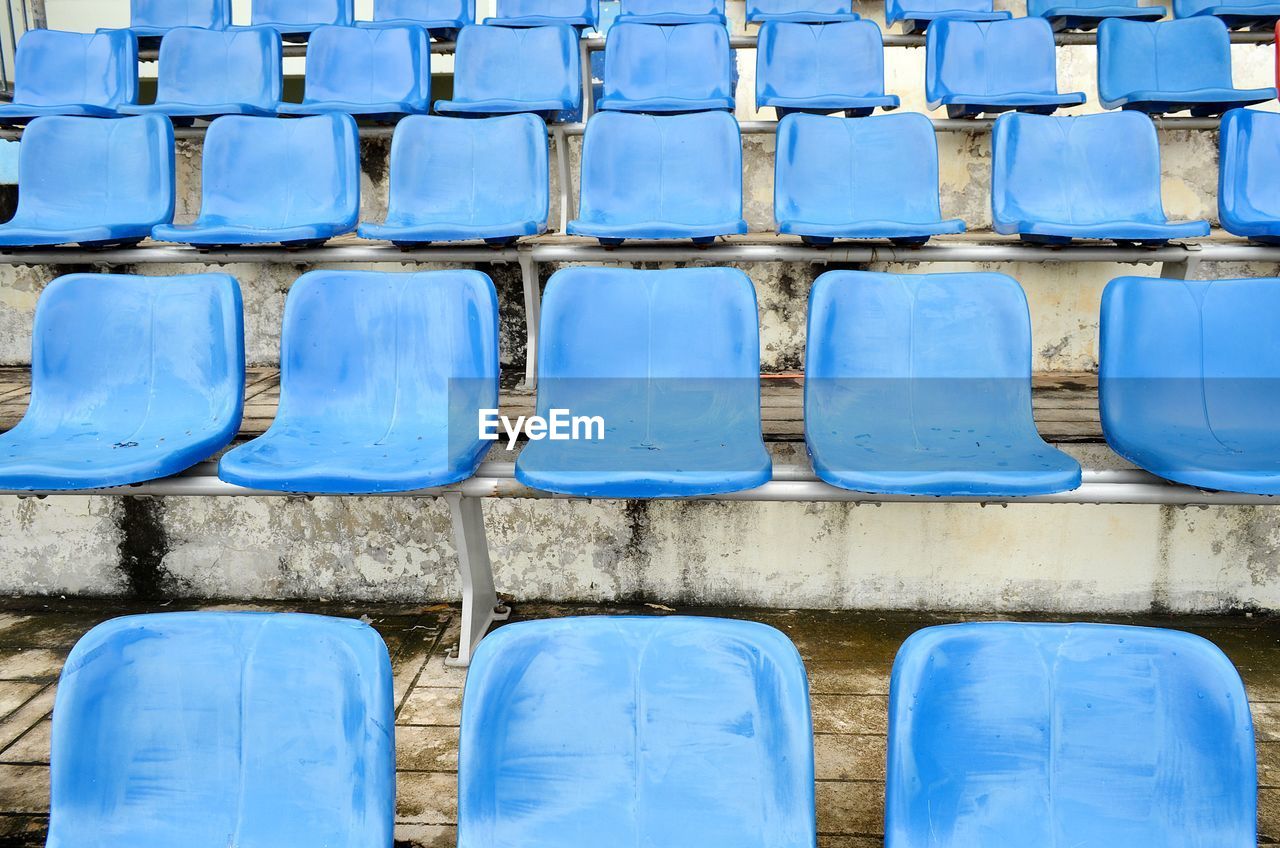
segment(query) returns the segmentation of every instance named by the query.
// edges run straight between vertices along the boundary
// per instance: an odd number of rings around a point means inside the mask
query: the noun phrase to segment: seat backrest
[[[582,159],[581,219],[612,223],[670,222],[689,225],[719,223],[742,219],[742,174],[740,133],[735,118],[720,111],[661,116],[602,111],[590,117],[585,135]]]
[[[746,21],[764,20],[772,16],[788,15],[798,13],[810,13],[823,15],[852,13],[851,3],[844,0],[746,0]]]
[[[126,431],[140,430],[149,419],[171,416],[193,425],[222,426],[229,441],[240,422],[243,401],[244,365],[241,297],[237,280],[226,274],[155,276],[73,274],[58,278],[45,288],[37,305],[32,338],[32,397],[26,421],[55,430],[94,424],[101,433],[111,422],[127,422]]]
[[[388,224],[433,221],[473,225],[498,224],[529,220],[546,222],[549,212],[549,164],[547,131],[544,122],[533,114],[521,114],[479,119],[410,115],[397,124],[391,148]]]
[[[580,60],[577,35],[572,27],[565,25],[529,28],[516,28],[479,25],[463,27],[458,37],[454,81],[454,100],[479,101],[493,99],[529,101],[573,99],[576,104],[581,102]]]
[[[310,102],[333,101],[355,103],[374,103],[408,101],[430,102],[430,43],[426,31],[416,27],[360,28],[345,26],[325,26],[313,31],[308,43],[305,76],[305,101]]]
[[[778,126],[775,177],[775,218],[785,220],[838,224],[860,221],[935,222],[941,219],[937,143],[932,121],[918,113],[882,115],[854,120],[798,113],[785,116]]]
[[[1229,32],[1218,18],[1203,16],[1191,19],[1147,22],[1106,19],[1098,27],[1098,82],[1100,99],[1113,101],[1135,92],[1179,92],[1210,88],[1233,88]]]
[[[726,26],[715,23],[696,23],[678,26],[664,26],[620,22],[610,28],[605,54],[604,94],[628,99],[667,98],[699,99],[734,96],[734,60]]]
[[[475,0],[374,0],[373,17],[375,21],[409,20],[424,21],[460,19],[466,23],[475,23]]]
[[[725,0],[621,0],[620,11],[622,15],[652,16],[661,15],[717,15],[723,17],[725,13]]]
[[[245,103],[272,109],[279,103],[282,92],[282,47],[279,32],[267,27],[255,27],[232,31],[226,31],[181,27],[169,31],[162,39],[159,54],[157,103],[216,104]]]
[[[667,846],[671,848],[811,848],[815,843],[812,729],[805,670],[793,644],[777,630],[755,622],[700,618],[587,617],[523,622],[498,629],[481,643],[467,677],[463,701],[459,755],[458,844],[464,848],[494,848],[515,843],[528,848],[594,848],[604,845]]]
[[[51,116],[34,119],[24,131],[19,167],[19,198],[15,220],[42,227],[78,228],[120,224],[153,225],[172,222],[175,206],[175,161],[173,129],[168,119],[159,114],[108,120],[93,118]]]
[[[599,0],[496,0],[496,18],[513,18],[535,16],[570,19],[583,18],[592,22],[599,21]]]
[[[1231,662],[1210,642],[1186,632],[1112,625],[990,622],[929,627],[914,634],[899,649],[891,680],[885,816],[885,848],[957,848],[976,845],[1109,845],[1244,848],[1255,844],[1256,775],[1254,737],[1245,691]]]
[[[926,96],[930,104],[938,104],[946,95],[986,95],[1020,93],[1056,94],[1058,90],[1054,35],[1049,21],[1039,17],[1025,17],[1000,21],[982,22],[964,21],[944,18],[930,24],[926,36]]]
[[[231,0],[131,0],[131,25],[162,28],[195,27],[210,29],[224,29],[231,23]]]
[[[90,34],[34,29],[22,34],[16,54],[14,102],[30,105],[60,105],[83,104],[115,109],[118,105],[137,102],[137,50],[135,37],[127,29]]]
[[[394,815],[394,761],[392,677],[386,648],[376,631],[358,621],[297,614],[191,612],[130,616],[99,624],[79,641],[66,660],[58,687],[52,727],[50,848],[70,848],[77,845],[207,848],[299,843],[337,848],[382,848],[391,844]]]
[[[203,151],[201,220],[247,226],[282,228],[319,222],[342,221],[354,228],[359,209],[359,143],[355,121],[348,115],[332,114],[288,120],[265,117],[225,116],[212,121],[207,132]]]
[[[807,97],[819,95],[842,94],[858,96],[884,95],[884,52],[881,31],[874,22],[861,20],[818,25],[770,21],[760,27],[757,54],[757,98],[774,97]]]
[[[344,26],[351,25],[354,19],[354,0],[252,0],[251,6],[252,10],[251,19],[253,25],[263,24],[309,26],[324,24]]]
[[[1280,114],[1250,109],[1232,109],[1224,115],[1220,128],[1218,201],[1223,226],[1231,231],[1233,220],[1269,221],[1280,220]]]
[[[1107,439],[1123,449],[1129,432],[1208,432],[1226,447],[1241,450],[1264,441],[1274,443],[1273,423],[1280,415],[1280,352],[1274,342],[1274,328],[1280,316],[1280,278],[1188,281],[1125,277],[1111,281],[1103,295],[1100,334],[1100,410]]]
[[[911,13],[939,13],[951,11],[988,12],[993,11],[993,0],[886,0],[886,19],[891,20],[898,20],[909,17]]]
[[[1140,113],[1124,111],[1074,117],[1040,116],[1018,113],[1000,115],[993,131],[993,167],[992,190],[993,218],[997,226],[1025,221],[1067,222],[1076,224],[1130,221],[1164,223],[1166,219],[1161,199],[1161,179],[1158,141],[1152,120]]]

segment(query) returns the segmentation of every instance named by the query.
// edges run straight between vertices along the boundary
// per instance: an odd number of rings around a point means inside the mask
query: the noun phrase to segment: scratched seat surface
[[[682,848],[812,848],[816,842],[812,731],[805,670],[794,646],[781,632],[760,623],[707,618],[598,616],[522,622],[498,628],[479,645],[464,689],[459,750],[458,844],[464,848],[492,848],[516,844],[529,848],[595,848],[606,845]]]
[[[263,27],[226,31],[182,27],[171,30],[161,39],[156,101],[150,104],[124,104],[118,110],[126,114],[160,113],[175,118],[211,118],[226,114],[273,116],[280,105],[283,83],[281,37],[274,29]]]
[[[104,848],[225,848],[230,845],[304,844],[337,848],[384,848],[391,845],[395,795],[392,678],[387,649],[375,630],[359,621],[300,614],[191,612],[142,615],[113,619],[92,629],[75,646],[64,665],[53,709],[49,848],[95,845]]]
[[[73,116],[116,117],[121,105],[136,102],[138,93],[137,47],[135,37],[127,29],[88,34],[34,28],[22,35],[16,50],[13,100],[0,105],[0,125],[21,125],[35,117],[60,115]]]
[[[1199,636],[1170,630],[1113,625],[988,622],[929,627],[905,640],[894,664],[890,692],[885,819],[885,848],[959,848],[978,845],[1108,847],[1121,845],[1178,848],[1252,848],[1256,843],[1256,771],[1253,727],[1240,676],[1219,649]]]
[[[899,96],[885,94],[883,37],[879,27],[872,21],[847,21],[816,25],[783,21],[769,21],[759,28],[756,68],[756,104],[758,108],[773,106],[781,118],[794,111],[821,113],[842,112],[851,117],[867,116],[877,108],[888,111],[900,106]]]
[[[419,26],[360,28],[345,26],[318,27],[312,34],[307,47],[304,98],[301,104],[282,103],[278,110],[285,115],[310,115],[334,112],[367,118],[393,120],[403,115],[429,113],[431,100],[430,42],[425,29]]]

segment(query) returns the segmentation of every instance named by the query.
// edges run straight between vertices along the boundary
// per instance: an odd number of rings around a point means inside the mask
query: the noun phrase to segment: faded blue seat
[[[72,243],[100,247],[135,243],[146,238],[154,226],[172,221],[175,206],[173,129],[162,115],[114,120],[54,116],[33,120],[24,132],[19,163],[19,194],[15,217],[0,226],[0,249]]]
[[[707,243],[722,235],[747,233],[747,225],[742,216],[742,177],[740,132],[735,118],[719,111],[661,116],[602,111],[591,117],[585,132],[581,171],[580,217],[568,223],[568,233],[596,237],[604,244],[616,244],[627,238],[658,239],[690,239]]]
[[[1233,0],[1227,3],[1221,3],[1214,0],[1173,0],[1174,17],[1185,18],[1204,16],[1213,16],[1224,22],[1231,29],[1271,29],[1280,17],[1280,4],[1274,0]]]
[[[916,632],[902,644],[894,664],[890,690],[884,843],[887,848],[967,848],[971,846],[1140,846],[1248,848],[1256,844],[1257,773],[1253,727],[1245,691],[1232,662],[1212,643],[1187,632],[1117,625],[982,622],[930,627]]]
[[[58,278],[44,288],[37,305],[32,336],[31,403],[20,423],[0,437],[0,490],[76,490],[124,485],[171,476],[213,456],[234,438],[241,420],[245,374],[240,290],[235,279],[222,273],[181,276],[138,276],[76,273]]]
[[[747,23],[772,21],[816,24],[858,20],[860,16],[851,10],[851,2],[847,0],[746,0],[746,19]]]
[[[1152,23],[1117,20],[1104,21],[1098,28],[1098,86],[1100,103],[1107,109],[1120,108],[1156,114],[1189,110],[1196,117],[1218,115],[1231,108],[1250,105],[1274,99],[1277,94],[1276,88],[1238,89],[1233,87],[1230,37],[1225,25],[1219,20],[1205,17]]]
[[[599,0],[497,0],[496,17],[486,19],[485,24],[521,28],[566,25],[580,29],[596,27],[599,21]]]
[[[504,244],[519,237],[540,234],[546,230],[549,211],[548,137],[545,123],[535,115],[521,114],[488,118],[471,119],[413,115],[397,124],[391,147],[388,212],[385,224],[361,223],[357,231],[362,238],[388,240],[403,246],[475,239]]]
[[[291,287],[286,301],[281,339],[281,396],[276,418],[264,435],[223,455],[218,474],[226,482],[257,489],[328,494],[408,491],[453,483],[472,476],[492,443],[478,439],[479,409],[498,408],[498,306],[493,284],[485,274],[470,270],[403,273],[328,270],[305,273]]]
[[[379,848],[392,845],[395,794],[392,675],[387,649],[377,632],[360,621],[301,614],[206,611],[129,616],[102,623],[81,638],[66,660],[58,687],[52,722],[51,803],[48,848],[94,845],[103,848],[224,848],[231,845],[295,844],[344,848]]]
[[[604,92],[597,104],[598,109],[658,113],[733,109],[736,70],[727,28],[722,24],[702,23],[677,26],[619,23],[610,28],[605,53]]]
[[[486,26],[466,26],[459,33],[456,50],[453,99],[436,101],[435,110],[443,114],[477,115],[528,112],[538,113],[548,120],[560,111],[581,109],[582,90],[578,36],[567,24],[525,28]]]
[[[1280,244],[1280,114],[1255,110],[1239,109],[1227,112],[1222,119],[1220,133],[1218,202],[1221,226],[1230,233],[1264,244]]]
[[[475,24],[475,0],[373,0],[373,21],[356,21],[356,27],[368,28],[395,27],[413,25],[422,27],[432,37],[446,41],[453,41],[461,27]]]
[[[152,104],[126,104],[119,107],[120,113],[131,114],[159,113],[188,124],[197,117],[206,119],[228,114],[275,115],[282,93],[282,48],[280,34],[267,26],[231,31],[212,30],[184,27],[171,30],[161,40],[156,102]]]
[[[131,0],[130,30],[138,39],[153,42],[175,28],[192,27],[215,30],[225,29],[231,22],[231,0]]]
[[[417,26],[364,29],[346,26],[326,26],[315,30],[308,41],[305,74],[305,91],[303,103],[281,103],[279,110],[282,114],[307,115],[337,112],[365,118],[394,119],[404,114],[429,113],[431,100],[430,42],[425,30]]]
[[[1009,11],[994,11],[992,0],[886,0],[886,28],[900,21],[905,33],[923,33],[932,21],[945,18],[968,21],[1001,21],[1013,17]]]
[[[1054,31],[1073,30],[1093,30],[1103,19],[1114,18],[1143,21],[1155,21],[1163,18],[1167,10],[1164,5],[1139,5],[1139,0],[1027,0],[1027,14],[1048,19]]]
[[[516,479],[534,488],[591,497],[618,498],[686,497],[755,488],[771,479],[771,462],[761,436],[758,317],[753,284],[741,271],[729,268],[642,270],[579,267],[557,270],[546,287],[541,324],[537,414],[548,418],[554,409],[569,410],[569,415],[603,418],[603,439],[531,440],[517,458]]]
[[[665,25],[675,25],[701,23],[715,23],[724,25],[727,20],[725,13],[725,0],[622,0],[616,21]]]
[[[948,496],[1024,496],[1071,490],[1081,485],[1080,463],[1044,442],[1033,420],[1031,394],[1031,327],[1026,297],[1015,279],[994,273],[907,274],[836,271],[821,274],[811,289],[805,364],[805,438],[817,475],[835,487],[877,493]]]
[[[769,20],[759,28],[756,74],[756,108],[774,107],[780,118],[791,112],[843,113],[852,118],[870,115],[877,107],[886,110],[896,109],[900,102],[897,95],[885,95],[883,40],[879,27],[872,21],[859,20],[817,25]]]
[[[1280,318],[1280,278],[1230,280],[1169,280],[1126,277],[1113,280],[1104,292],[1101,317],[1100,408],[1104,433],[1111,448],[1132,463],[1168,480],[1204,489],[1280,495],[1280,442],[1276,428],[1280,415],[1280,349],[1275,342],[1275,327]]]
[[[794,646],[781,632],[761,623],[700,617],[619,617],[591,616],[520,622],[497,629],[478,646],[464,689],[459,749],[458,841],[469,848],[599,848],[604,845],[802,848],[816,844],[813,742],[805,668]]]
[[[193,224],[156,226],[152,234],[154,239],[208,247],[272,243],[309,245],[355,229],[359,211],[359,142],[354,119],[347,115],[332,114],[288,120],[237,116],[218,118],[208,128],[203,149],[200,215]]]
[[[306,40],[316,28],[327,25],[350,26],[354,24],[354,0],[251,0],[251,26],[268,26],[277,30],[284,39],[293,41]]]
[[[35,117],[53,115],[116,117],[121,105],[136,102],[138,88],[136,39],[128,30],[118,30],[89,34],[36,29],[22,35],[16,52],[13,101],[0,104],[0,125],[23,124]]]
[[[1208,221],[1169,222],[1162,205],[1159,148],[1155,129],[1149,117],[1131,112],[1117,112],[1073,117],[1041,116],[1011,113],[998,117],[993,134],[992,200],[994,229],[1001,234],[1020,234],[1024,240],[1046,243],[1068,243],[1072,238],[1107,239],[1121,242],[1164,243],[1171,239],[1202,237],[1210,234]]]
[[[937,141],[932,121],[916,112],[854,120],[802,114],[789,115],[778,124],[776,141],[774,211],[778,233],[799,235],[808,243],[827,244],[838,238],[888,239],[901,244],[923,244],[930,236],[965,232],[965,223],[958,219],[943,220],[940,209]]]
[[[946,105],[948,117],[960,118],[1011,111],[1050,114],[1059,108],[1082,104],[1087,99],[1083,92],[1060,93],[1058,89],[1055,40],[1050,24],[1042,18],[1030,17],[999,21],[981,22],[941,19],[930,26],[926,38],[926,96],[930,110]]]

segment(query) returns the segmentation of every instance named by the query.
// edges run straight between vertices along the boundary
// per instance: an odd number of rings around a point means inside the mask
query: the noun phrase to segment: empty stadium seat
[[[479,645],[467,675],[462,708],[458,772],[458,842],[470,848],[496,848],[514,843],[530,848],[597,848],[604,845],[802,848],[816,844],[812,730],[805,670],[794,646],[781,632],[757,622],[691,617],[614,617],[598,616],[527,621],[500,627]]]
[[[522,114],[478,119],[412,116],[398,123],[391,145],[388,214],[384,224],[360,223],[358,233],[362,238],[388,240],[405,247],[434,242],[483,239],[491,243],[507,243],[518,237],[540,234],[546,230],[549,211],[548,137],[545,124],[535,115]]]
[[[1162,205],[1159,144],[1151,119],[1129,111],[1073,117],[1058,117],[1008,113],[997,118],[993,134],[992,200],[994,229],[1001,234],[1020,234],[1024,240],[1045,243],[1066,243],[1075,237],[1150,244],[1164,243],[1171,239],[1208,236],[1208,221],[1169,222]]]
[[[154,226],[172,221],[175,205],[175,163],[173,130],[166,117],[152,116],[105,121],[100,119],[54,116],[33,120],[24,132],[19,163],[18,205],[13,218],[0,226],[0,248],[77,243],[91,248],[137,243],[147,237]]]
[[[756,74],[756,108],[774,107],[780,118],[791,112],[844,113],[851,118],[870,115],[877,107],[886,110],[896,109],[900,102],[897,95],[885,95],[883,41],[879,27],[873,21],[852,21],[814,25],[769,20],[759,28]]]
[[[605,53],[604,92],[597,104],[598,109],[640,112],[685,112],[734,108],[736,70],[727,28],[723,24],[703,23],[677,26],[619,23],[610,28]]]
[[[333,236],[355,230],[359,211],[359,142],[355,121],[348,115],[330,114],[289,120],[236,116],[217,118],[208,129],[203,147],[200,215],[193,224],[156,226],[152,234],[156,240],[186,243],[202,247],[273,243],[302,246],[320,243]]]
[[[267,26],[277,30],[285,39],[293,41],[306,40],[310,33],[319,27],[328,25],[351,26],[354,21],[354,0],[251,0],[251,26]]]
[[[563,25],[525,28],[482,26],[465,26],[458,35],[454,80],[453,99],[436,101],[435,111],[446,114],[475,115],[534,112],[549,120],[559,111],[581,109],[582,87],[578,38],[573,28]]]
[[[234,278],[224,274],[149,277],[99,274],[74,274],[58,278],[45,287],[37,304],[32,337],[31,403],[20,423],[0,437],[0,489],[29,491],[93,489],[153,480],[173,475],[215,455],[233,439],[241,420],[245,374],[240,290]]]
[[[1275,431],[1280,417],[1280,350],[1275,343],[1275,327],[1280,318],[1280,279],[1204,280],[1169,280],[1127,277],[1113,280],[1104,292],[1101,317],[1100,408],[1104,433],[1111,448],[1127,460],[1165,479],[1199,488],[1280,496],[1280,444]]]
[[[90,34],[34,29],[22,35],[16,51],[13,101],[0,104],[0,125],[18,125],[38,116],[57,115],[116,117],[120,105],[136,102],[138,85],[136,39],[128,30],[119,30]]]
[[[152,112],[166,115],[178,122],[189,123],[198,118],[206,119],[227,114],[274,115],[279,105],[283,86],[281,37],[273,28],[261,27],[224,31],[185,27],[172,29],[161,40],[156,102],[149,104],[123,104],[118,109],[123,114],[144,114]]]
[[[1030,17],[1001,21],[981,22],[941,19],[928,28],[926,56],[926,96],[930,110],[945,105],[950,118],[960,118],[1011,111],[1050,114],[1059,108],[1082,104],[1086,98],[1083,92],[1058,92],[1055,39],[1050,24],[1042,18]]]
[[[1031,394],[1031,327],[1026,297],[1015,279],[994,273],[909,274],[833,271],[821,275],[811,288],[805,374],[805,437],[817,476],[836,487],[876,493],[946,496],[1027,496],[1075,489],[1082,482],[1079,462],[1043,442],[1033,420]]]
[[[992,0],[886,0],[886,27],[901,21],[905,33],[923,33],[932,21],[944,18],[971,21],[996,21],[1009,19],[1012,15],[1007,11],[994,11]]]
[[[890,690],[884,841],[886,848],[960,848],[973,845],[1154,846],[1245,848],[1256,844],[1257,779],[1253,727],[1245,691],[1231,662],[1211,643],[1187,632],[1116,625],[982,622],[930,627],[916,632],[902,644],[894,664]]]
[[[53,710],[49,842],[51,846],[93,845],[109,848],[173,845],[201,848],[288,842],[332,848],[367,848],[392,844],[395,799],[393,687],[387,648],[375,630],[360,621],[290,613],[184,612],[122,617],[100,624],[80,639],[64,665]]]
[[[1233,0],[1227,3],[1220,3],[1215,0],[1173,0],[1174,17],[1185,18],[1204,16],[1213,16],[1221,20],[1231,29],[1262,29],[1274,27],[1280,17],[1280,4],[1272,0]]]
[[[589,497],[616,498],[688,497],[756,488],[771,479],[771,462],[761,436],[758,317],[753,284],[741,271],[729,268],[642,270],[579,267],[558,270],[548,283],[542,307],[537,414],[546,418],[557,408],[571,415],[603,418],[603,439],[531,440],[517,457],[516,479],[534,488]]]
[[[722,25],[726,23],[725,8],[725,0],[621,0],[617,22],[625,22],[674,25],[701,23],[717,23]]]
[[[1229,109],[1275,99],[1276,88],[1238,89],[1233,87],[1230,37],[1225,25],[1212,17],[1151,23],[1117,20],[1104,21],[1098,28],[1098,86],[1100,103],[1107,109],[1119,107],[1154,114],[1189,110],[1196,117],[1217,115]]]
[[[659,116],[600,111],[588,121],[583,144],[579,217],[568,224],[568,233],[596,237],[605,245],[617,244],[628,238],[657,239],[692,239],[697,243],[710,243],[716,236],[747,233],[747,225],[742,216],[742,161],[740,132],[736,120],[725,111]]]
[[[1072,30],[1093,30],[1103,19],[1114,18],[1143,21],[1161,20],[1167,12],[1164,5],[1139,5],[1139,0],[1027,0],[1027,15],[1047,18],[1055,31]]]
[[[281,396],[276,418],[264,435],[223,455],[218,475],[227,482],[256,489],[327,494],[408,491],[453,483],[471,477],[492,443],[478,438],[478,410],[498,408],[498,305],[493,284],[485,274],[472,270],[401,273],[326,270],[305,273],[291,287],[286,301],[281,339]]]
[[[748,23],[775,21],[816,24],[858,20],[860,16],[851,10],[851,2],[847,0],[746,0],[746,19]]]
[[[153,42],[175,28],[190,27],[218,30],[226,28],[231,22],[231,0],[131,0],[130,26],[126,28],[139,39]]]
[[[431,100],[430,43],[425,30],[417,26],[364,29],[352,27],[326,26],[314,30],[309,41],[305,71],[305,95],[302,103],[281,103],[279,110],[282,114],[302,115],[338,112],[370,119],[394,119],[402,115],[429,112]]]
[[[828,244],[838,238],[888,239],[903,245],[922,245],[932,235],[964,232],[964,222],[958,219],[942,220],[940,207],[937,141],[932,123],[918,112],[854,120],[803,114],[789,115],[778,124],[775,163],[775,216],[778,233],[800,235],[807,243]]]
[[[580,29],[597,27],[599,19],[599,0],[497,0],[496,17],[486,19],[486,24],[521,28],[566,25]]]
[[[475,23],[475,0],[373,0],[373,21],[357,21],[355,25],[365,28],[395,27],[412,25],[421,26],[433,37],[446,41],[453,41],[461,27]]]
[[[1240,109],[1227,112],[1222,121],[1220,132],[1218,203],[1221,226],[1230,233],[1264,244],[1280,244],[1280,114],[1255,110]]]

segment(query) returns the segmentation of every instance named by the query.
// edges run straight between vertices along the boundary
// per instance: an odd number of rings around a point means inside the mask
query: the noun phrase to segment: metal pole
[[[540,285],[538,264],[530,252],[521,252],[519,261],[523,286],[526,328],[526,365],[524,386],[528,389],[534,389],[537,383],[540,322]]]
[[[451,492],[443,495],[450,509],[455,545],[458,554],[462,594],[462,620],[458,646],[445,660],[445,665],[465,667],[470,664],[475,649],[494,621],[507,620],[511,609],[500,605],[495,589],[481,504],[477,499]]]

